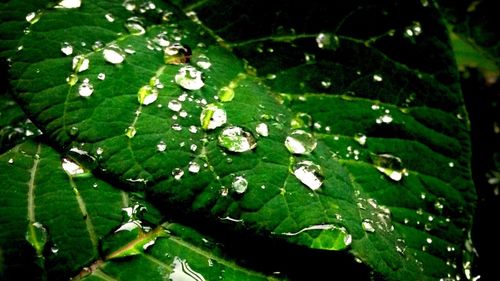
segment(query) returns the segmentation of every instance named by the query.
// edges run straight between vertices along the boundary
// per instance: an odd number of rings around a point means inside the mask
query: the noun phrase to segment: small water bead
[[[62,161],[62,167],[64,171],[66,171],[67,174],[72,176],[82,174],[85,172],[83,168],[79,165],[71,160],[67,158],[63,158]]]
[[[367,138],[367,136],[363,134],[359,133],[355,135],[354,138],[360,145],[365,145]]]
[[[196,144],[192,144],[190,147],[190,150],[194,152],[197,150],[197,145]]]
[[[182,118],[185,118],[189,115],[188,114],[185,110],[182,110],[179,112],[179,116]]]
[[[78,89],[78,94],[83,97],[88,97],[93,94],[94,89],[93,85],[90,82],[88,78],[87,78],[83,80]]]
[[[202,79],[202,73],[193,67],[191,66],[186,66],[181,68],[180,68],[178,73],[176,74],[174,79],[176,83],[182,87],[183,88],[189,90],[196,90],[201,89],[204,85],[204,83]]]
[[[166,150],[167,148],[167,146],[165,142],[163,141],[161,141],[156,145],[157,151],[162,152]]]
[[[236,192],[240,194],[244,193],[247,189],[248,185],[248,181],[243,177],[242,176],[238,176],[234,178],[231,185],[232,187],[235,191]]]
[[[286,137],[285,142],[285,146],[288,150],[290,152],[294,154],[308,154],[312,152],[317,146],[317,142],[315,138],[309,133],[302,130],[294,130],[290,135]]]
[[[98,155],[102,155],[102,154],[104,151],[104,149],[100,147],[99,146],[96,150],[96,154]]]
[[[179,112],[182,108],[182,103],[179,101],[174,99],[174,100],[169,101],[168,106],[169,109],[175,112]]]
[[[124,48],[124,52],[128,54],[135,54],[136,51],[134,49],[131,45],[128,45],[128,46]]]
[[[302,128],[308,128],[312,126],[313,124],[313,120],[311,116],[309,114],[300,112],[295,115],[295,116],[291,121],[290,123],[291,127],[295,129]]]
[[[381,116],[376,119],[376,123],[378,124],[382,124],[383,123],[388,124],[392,122],[393,121],[393,117],[389,114],[385,114]]]
[[[138,102],[142,105],[148,105],[156,101],[158,97],[159,92],[158,89],[153,87],[149,85],[145,85],[139,89],[137,96],[138,98]]]
[[[70,43],[66,42],[63,42],[61,46],[61,52],[67,56],[71,55],[72,53],[73,55],[73,47]]]
[[[377,155],[372,153],[370,156],[373,164],[379,171],[386,175],[391,179],[395,181],[400,181],[406,173],[406,169],[403,167],[401,159],[395,156],[388,154],[381,154]]]
[[[135,127],[132,126],[128,127],[125,131],[125,135],[129,138],[133,138],[136,134],[137,132]]]
[[[373,221],[369,220],[370,219],[366,219],[362,221],[362,225],[363,229],[367,232],[371,232],[371,233],[375,232],[375,228],[373,226]]]
[[[78,81],[78,76],[75,74],[70,74],[66,79],[67,83],[71,86],[74,86]]]
[[[35,24],[40,18],[41,16],[41,12],[31,12],[27,14],[25,18],[27,22],[31,24]]]
[[[176,123],[172,125],[171,128],[175,131],[180,131],[182,130],[182,126],[179,124]]]
[[[204,69],[209,69],[211,67],[211,63],[208,57],[202,54],[203,55],[198,56],[196,61],[196,65],[201,68]]]
[[[81,6],[81,0],[62,0],[54,7],[57,8],[63,8],[67,9],[78,8]]]
[[[14,163],[14,159],[12,158],[11,157],[8,161],[9,164],[13,164]]]
[[[201,167],[200,166],[197,162],[191,161],[190,163],[189,161],[188,171],[191,173],[195,174],[199,172]]]
[[[410,37],[417,36],[421,34],[422,32],[421,24],[419,22],[415,21],[414,21],[411,26],[407,27],[405,31],[405,36]]]
[[[121,48],[117,45],[113,44],[114,45],[107,46],[103,51],[103,56],[106,61],[113,64],[121,64],[125,59],[125,54]]]
[[[454,162],[450,162],[449,161],[448,166],[452,168],[453,166],[454,168]]]
[[[126,20],[125,25],[126,29],[128,30],[130,34],[139,36],[145,34],[145,28],[143,27],[143,23],[141,19],[138,17],[134,17],[136,16],[132,17],[131,17]]]
[[[225,124],[227,120],[227,118],[226,111],[219,106],[215,104],[207,104],[203,109],[200,115],[200,120],[202,129],[207,130],[211,130],[219,127]]]
[[[188,128],[188,130],[189,132],[194,134],[198,132],[198,130],[196,126],[192,125]]]
[[[108,14],[105,14],[105,19],[109,22],[114,22],[115,20],[114,16],[110,13],[106,13]]]
[[[169,64],[178,65],[188,63],[191,57],[191,49],[182,45],[178,43],[175,43],[169,46],[168,46],[163,49],[164,53],[164,60],[165,64]]]
[[[239,127],[235,126],[231,126],[226,128],[220,133],[218,137],[218,141],[219,145],[231,152],[244,152],[249,151],[253,149],[257,146],[257,142],[251,133],[246,131]]]
[[[322,49],[337,49],[339,45],[339,38],[336,36],[331,34],[319,33],[316,38],[316,42],[319,48]]]
[[[297,163],[294,167],[293,175],[301,182],[312,190],[316,190],[320,188],[323,183],[323,173],[321,167],[311,161],[304,161]]]
[[[105,80],[106,75],[104,74],[106,73],[99,73],[97,76],[98,79],[102,81],[103,80]]]
[[[426,241],[429,245],[430,244],[434,241],[430,238],[427,238]]]
[[[371,107],[372,110],[379,110],[380,108],[380,106],[376,104],[373,104]]]
[[[82,72],[88,69],[89,67],[89,59],[88,59],[81,55],[78,55],[74,57],[72,61],[72,69],[77,72]]]
[[[232,101],[235,95],[233,88],[225,86],[220,89],[219,90],[217,95],[218,99],[222,102],[228,102]]]
[[[255,129],[258,134],[263,137],[265,137],[269,136],[269,131],[268,127],[266,123],[259,123],[256,127]]]
[[[374,74],[373,77],[373,81],[378,82],[384,81],[383,80],[382,76],[378,74]]]
[[[104,43],[101,41],[95,41],[92,45],[92,50],[96,51],[102,49],[104,47]]]
[[[175,168],[172,172],[172,176],[173,176],[175,180],[181,180],[182,176],[183,178],[184,172],[183,170],[179,168]]]

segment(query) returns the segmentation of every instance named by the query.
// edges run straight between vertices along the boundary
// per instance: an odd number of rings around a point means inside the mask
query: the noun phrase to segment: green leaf
[[[350,253],[388,279],[425,280],[460,274],[457,266],[471,221],[475,196],[470,179],[468,129],[450,45],[438,12],[432,7],[423,7],[419,1],[403,1],[374,6],[362,2],[337,4],[333,9],[314,4],[306,7],[280,2],[258,1],[251,5],[238,2],[202,1],[193,5],[203,23],[191,13],[191,20],[170,4],[156,3],[155,8],[143,6],[129,12],[119,1],[87,1],[78,9],[47,9],[20,42],[22,50],[16,53],[11,71],[16,98],[51,141],[95,161],[89,166],[136,189],[145,188],[150,200],[165,209],[232,226],[241,232],[253,233],[315,249],[330,250],[349,249]],[[368,26],[359,22],[383,23]],[[74,50],[67,56],[69,44]]]

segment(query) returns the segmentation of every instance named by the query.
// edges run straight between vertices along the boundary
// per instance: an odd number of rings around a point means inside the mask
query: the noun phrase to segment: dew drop
[[[194,134],[198,132],[198,130],[196,126],[192,125],[188,128],[188,130],[189,132]]]
[[[8,161],[9,164],[13,164],[14,163],[14,159],[12,158],[11,157]]]
[[[156,147],[158,152],[159,151],[162,152],[166,150],[167,146],[165,142],[164,141],[160,141],[157,145]]]
[[[200,120],[202,129],[207,130],[211,130],[221,126],[225,124],[227,120],[227,116],[225,110],[215,104],[207,104],[203,109],[200,115]]]
[[[188,63],[191,57],[191,52],[190,48],[184,46],[178,43],[175,43],[171,45],[164,48],[164,60],[165,64],[169,64],[178,65]]]
[[[378,155],[374,154],[370,155],[372,162],[377,169],[379,171],[386,175],[391,179],[395,181],[400,181],[406,173],[406,169],[403,167],[401,159],[392,155],[388,154],[380,154]]]
[[[31,12],[27,14],[25,18],[27,22],[31,24],[35,24],[40,19],[41,15],[41,13],[39,12]]]
[[[72,69],[77,72],[81,72],[87,70],[89,67],[89,59],[88,59],[81,55],[77,55],[79,56],[75,56],[72,61]]]
[[[96,150],[96,154],[98,155],[102,155],[102,154],[104,151],[104,149],[100,147],[99,146]]]
[[[201,77],[202,73],[193,67],[189,66],[185,66],[185,67],[180,68],[178,73],[175,76],[175,82],[183,88],[189,90],[196,90],[201,89],[204,85],[204,83]]]
[[[92,49],[95,51],[102,49],[104,47],[104,43],[101,41],[95,41],[92,45]]]
[[[180,101],[173,99],[175,100],[171,100],[168,104],[168,108],[173,111],[175,112],[179,112],[182,108],[182,103]]]
[[[309,133],[302,130],[294,130],[290,135],[286,137],[285,146],[291,153],[296,154],[308,154],[312,152],[317,146],[317,142],[315,138]]]
[[[105,19],[109,22],[114,22],[115,20],[114,16],[110,13],[106,13],[108,14],[105,14]]]
[[[105,80],[105,73],[99,73],[97,76],[98,79],[102,81],[103,80]]]
[[[311,161],[302,161],[295,165],[293,173],[297,179],[312,190],[316,190],[320,188],[323,183],[323,173],[321,167]]]
[[[57,254],[59,252],[59,248],[55,245],[53,245],[50,249],[53,254]]]
[[[64,171],[66,171],[67,174],[71,176],[82,174],[85,172],[83,168],[79,165],[71,160],[67,158],[63,158],[62,161],[62,167]]]
[[[256,127],[256,131],[260,136],[267,137],[269,134],[269,132],[267,124],[263,123],[259,123]]]
[[[230,87],[224,86],[219,90],[217,95],[220,101],[223,102],[228,102],[232,101],[235,95],[234,90]]]
[[[179,124],[176,123],[172,125],[171,128],[175,131],[180,131],[182,130],[182,126]]]
[[[313,120],[311,116],[309,114],[300,112],[295,115],[295,116],[291,121],[290,123],[292,128],[296,128],[294,129],[301,128],[308,128],[312,126],[313,124]]]
[[[94,89],[93,85],[90,82],[88,78],[87,78],[83,80],[78,89],[78,92],[80,96],[84,97],[88,97],[93,94]]]
[[[248,181],[243,177],[242,176],[238,176],[236,177],[235,177],[231,185],[232,187],[235,191],[236,192],[240,194],[244,193],[247,189],[248,185]]]
[[[369,220],[370,219],[366,219],[362,221],[362,225],[363,229],[367,232],[375,232],[375,228],[373,226],[373,221]]]
[[[189,161],[188,171],[191,173],[195,174],[199,172],[200,170],[200,166],[197,162],[191,161],[190,163]]]
[[[67,56],[71,55],[73,52],[73,47],[70,43],[66,42],[63,42],[60,51],[61,49],[61,52]]]
[[[222,131],[218,137],[218,141],[219,145],[232,152],[245,152],[254,149],[257,145],[256,141],[252,134],[246,131],[239,127],[235,126],[231,126],[226,128]]]
[[[130,34],[135,35],[142,35],[146,32],[142,22],[140,18],[133,16],[135,17],[131,17],[126,20],[125,25],[126,29],[128,30]],[[135,3],[134,6],[135,8]]]
[[[133,138],[136,134],[137,132],[135,127],[132,126],[128,127],[125,131],[125,135],[129,138]]]
[[[125,54],[121,48],[117,45],[113,44],[114,45],[107,46],[103,51],[103,56],[106,61],[113,64],[121,64],[125,59]]]
[[[78,76],[75,74],[69,74],[71,75],[66,78],[67,83],[71,86],[74,86],[78,81]]]
[[[138,102],[143,105],[148,105],[156,101],[158,97],[158,89],[154,88],[149,85],[145,85],[139,89],[137,96],[138,98]]]
[[[365,145],[367,139],[366,135],[359,133],[355,135],[354,138],[360,145]]]
[[[376,119],[376,123],[378,124],[382,124],[383,123],[388,124],[392,122],[393,121],[393,117],[389,114],[385,114],[381,116]]]
[[[62,0],[54,7],[57,8],[63,8],[67,9],[78,8],[81,6],[81,0]]]
[[[319,33],[316,38],[316,42],[319,48],[322,49],[332,49],[334,50],[338,48],[340,42],[338,37],[331,34]]]
[[[208,57],[202,54],[203,55],[198,56],[197,58],[196,65],[201,68],[204,69],[209,69],[211,67],[211,63]]]
[[[373,80],[377,82],[379,82],[383,81],[383,79],[381,75],[375,74],[373,76]]]
[[[173,175],[174,179],[180,181],[184,174],[184,171],[183,170],[179,168],[175,168],[172,172],[172,177]]]

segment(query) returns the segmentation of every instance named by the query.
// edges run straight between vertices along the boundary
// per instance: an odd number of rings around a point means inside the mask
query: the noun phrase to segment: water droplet
[[[178,43],[175,43],[171,45],[164,48],[164,60],[165,64],[172,64],[176,65],[188,63],[191,57],[191,52],[190,48],[184,46]]]
[[[256,127],[256,131],[260,136],[267,137],[269,134],[269,132],[267,124],[263,123],[259,123]]]
[[[83,97],[88,97],[93,94],[94,89],[93,85],[90,82],[88,78],[87,78],[83,80],[78,89],[78,94]]]
[[[221,126],[225,124],[227,120],[227,116],[225,110],[215,104],[207,104],[203,109],[200,116],[201,127],[205,130],[211,130]]]
[[[378,124],[382,124],[383,123],[388,124],[392,122],[393,121],[393,117],[389,114],[385,114],[381,116],[376,119],[376,123]]]
[[[59,252],[59,248],[55,245],[53,245],[50,249],[53,254],[57,254]]]
[[[114,16],[110,13],[106,13],[108,14],[105,14],[105,19],[109,22],[114,22],[115,20]]]
[[[241,176],[236,176],[238,177],[235,177],[231,185],[232,187],[235,191],[236,192],[241,194],[245,192],[248,186],[248,182],[245,178]]]
[[[375,228],[373,226],[373,221],[369,220],[370,219],[366,219],[362,221],[362,225],[363,229],[367,232],[375,232]]]
[[[47,229],[39,222],[33,222],[28,225],[28,227],[27,231],[25,235],[25,238],[33,247],[35,249],[38,256],[41,257],[44,249],[45,244],[47,241],[48,236],[47,233]]]
[[[342,250],[348,247],[352,242],[352,237],[345,228],[336,225],[330,224],[323,224],[319,225],[313,225],[302,229],[296,232],[291,232],[281,233],[281,235],[294,236],[298,235],[304,232],[311,231],[328,231],[329,242],[328,248],[334,250]],[[322,243],[316,246],[313,243],[312,248],[320,248],[324,249],[325,245]],[[322,242],[326,242],[324,239]],[[312,237],[317,237],[316,235]]]
[[[371,107],[372,110],[379,110],[380,108],[380,106],[376,104],[373,104]]]
[[[454,162],[449,162],[448,165],[450,167],[454,167]]]
[[[141,87],[138,92],[137,94],[138,100],[139,103],[143,105],[148,105],[156,101],[158,97],[158,89],[154,88],[149,85],[144,85],[146,86]]]
[[[226,128],[222,131],[218,137],[218,141],[219,145],[232,152],[245,152],[254,149],[257,145],[255,139],[251,133],[246,131],[239,127],[235,126],[231,126]]]
[[[113,44],[114,45],[107,46],[103,51],[103,56],[106,61],[113,64],[118,64],[122,63],[125,59],[125,54],[121,48],[117,45]]]
[[[146,32],[142,22],[140,18],[133,16],[135,17],[131,17],[126,20],[125,25],[126,29],[128,30],[130,34],[135,35],[142,35]],[[135,3],[134,6],[135,8]]]
[[[96,150],[96,154],[98,155],[102,155],[102,154],[104,151],[104,149],[100,147],[99,146]]]
[[[173,111],[176,112],[180,111],[182,108],[182,103],[177,100],[173,99],[175,100],[171,100],[168,104],[168,108]]]
[[[66,42],[63,42],[60,50],[61,50],[62,53],[68,56],[69,54],[70,56],[73,52],[73,47],[70,43]]]
[[[360,145],[365,145],[367,139],[366,135],[359,133],[355,135],[354,138]]]
[[[135,127],[132,126],[128,127],[125,131],[125,135],[129,138],[133,138],[136,134],[137,132]]]
[[[69,74],[71,75],[66,78],[67,83],[71,86],[74,86],[78,81],[78,76],[75,74]]]
[[[78,164],[67,158],[63,158],[62,161],[62,167],[66,172],[68,175],[72,176],[81,174],[85,173],[84,169]]]
[[[201,77],[202,73],[193,67],[189,66],[186,66],[181,68],[174,78],[176,83],[185,89],[190,90],[197,90],[203,87],[204,83]]]
[[[296,129],[301,128],[307,128],[311,127],[313,123],[313,119],[312,118],[309,114],[300,112],[295,115],[295,116],[291,121],[290,123],[292,128]]]
[[[209,69],[211,67],[211,63],[208,57],[202,54],[203,55],[198,56],[196,60],[196,65],[201,68],[204,69]]]
[[[391,179],[395,181],[400,181],[405,174],[407,169],[403,168],[401,159],[392,155],[388,154],[381,154],[377,155],[372,153],[370,156],[373,163],[378,170],[386,175]]]
[[[180,257],[175,257],[173,262],[171,266],[173,269],[169,276],[168,275],[168,280],[177,281],[205,281],[205,278],[199,273],[193,270],[186,261],[179,258]]]
[[[9,164],[13,164],[14,163],[14,159],[12,158],[11,157],[8,161]]]
[[[224,86],[219,90],[217,95],[220,101],[223,102],[228,102],[232,101],[235,95],[234,90],[230,87]]]
[[[295,165],[293,173],[297,179],[312,190],[316,190],[320,188],[323,183],[323,173],[321,167],[311,161],[302,161]]]
[[[62,0],[54,7],[57,8],[64,8],[68,9],[75,8],[79,8],[81,5],[81,0]]]
[[[165,142],[164,141],[160,141],[157,145],[156,148],[157,146],[157,151],[158,151],[162,152],[166,150],[167,146]]]
[[[92,49],[95,51],[97,51],[103,48],[104,47],[104,43],[101,41],[95,41],[92,45]]]
[[[99,73],[97,77],[98,79],[102,81],[103,80],[105,80],[105,73]]]
[[[41,12],[31,12],[27,14],[25,18],[27,22],[31,24],[35,24],[40,18],[41,16]]]
[[[198,131],[197,127],[193,125],[191,125],[188,129],[189,132],[194,134],[195,133],[199,132]]]
[[[270,73],[266,75],[266,79],[271,80],[273,80],[277,77],[276,74],[275,74]]]
[[[191,173],[195,174],[199,172],[200,170],[200,166],[197,162],[191,161],[190,163],[189,161],[188,171]]]
[[[181,180],[182,176],[183,178],[184,172],[183,170],[179,168],[175,168],[172,172],[172,176],[173,176],[175,180]]]
[[[75,56],[72,61],[72,69],[77,72],[82,72],[88,69],[89,67],[89,59],[88,59],[81,55],[77,55],[79,56]]]
[[[377,82],[379,82],[383,81],[383,80],[382,76],[378,74],[374,74],[373,76],[373,80]]]
[[[171,128],[175,131],[180,131],[182,130],[182,126],[179,124],[176,123],[172,125]],[[182,144],[181,148],[183,146]]]
[[[285,142],[285,146],[291,153],[296,154],[308,154],[312,152],[316,148],[317,144],[316,139],[309,133],[302,130],[295,130],[286,138]]]
[[[331,34],[319,33],[316,38],[316,42],[319,48],[324,49],[332,49],[334,50],[338,48],[340,43],[338,37],[334,35]]]

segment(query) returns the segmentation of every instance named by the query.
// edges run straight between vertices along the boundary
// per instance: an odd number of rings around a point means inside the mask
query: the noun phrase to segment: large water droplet
[[[137,17],[133,16],[135,17],[131,17],[126,20],[125,25],[126,29],[133,35],[142,35],[146,32],[141,19]]]
[[[78,164],[67,158],[63,158],[62,161],[62,167],[66,172],[68,175],[73,176],[85,173],[84,169]]]
[[[190,48],[184,46],[178,43],[175,43],[171,45],[164,48],[164,62],[167,64],[172,64],[176,65],[188,63],[190,59],[191,55],[191,51]]]
[[[267,124],[263,123],[259,123],[256,127],[256,131],[260,136],[267,137],[269,134],[269,132]]]
[[[174,79],[176,83],[185,89],[190,90],[197,90],[203,87],[204,83],[202,79],[202,73],[193,67],[189,66],[185,66],[185,67],[180,68],[178,73],[176,74]]]
[[[195,174],[199,172],[201,167],[200,166],[197,162],[191,161],[190,163],[189,161],[188,171],[191,173]]]
[[[302,161],[298,163],[294,166],[294,170],[293,173],[297,179],[312,190],[316,190],[320,188],[323,183],[323,173],[321,167],[311,161]]]
[[[62,0],[54,7],[57,8],[64,8],[68,9],[75,8],[79,8],[81,5],[81,0]]]
[[[125,59],[125,53],[118,45],[112,44],[114,45],[107,46],[103,51],[103,56],[106,61],[113,64],[118,64],[122,63]]]
[[[168,280],[175,281],[205,281],[205,278],[199,273],[193,270],[186,261],[181,259],[177,257],[175,257],[173,262],[171,266],[173,269],[169,276],[168,275]]]
[[[200,117],[201,127],[205,130],[211,130],[221,126],[225,124],[227,120],[227,116],[225,110],[215,104],[207,104],[203,109],[200,115]]]
[[[238,176],[236,177],[235,177],[231,185],[235,192],[242,194],[243,193],[247,190],[248,185],[248,181],[243,177],[242,176]]]
[[[93,85],[90,82],[88,78],[85,78],[78,88],[78,92],[80,96],[84,97],[88,97],[93,94],[94,89]]]
[[[72,69],[77,72],[81,72],[87,70],[89,67],[89,59],[88,59],[81,55],[77,55],[79,56],[75,56],[72,61]]]
[[[157,100],[159,91],[155,88],[150,86],[151,85],[145,85],[139,89],[137,96],[138,96],[138,102],[143,105],[148,105],[152,103]]]
[[[233,100],[235,94],[233,89],[231,87],[223,86],[218,92],[218,97],[221,102],[229,102]]]
[[[407,170],[403,167],[401,159],[392,155],[388,154],[371,154],[370,156],[373,164],[379,171],[386,175],[391,179],[395,181],[400,181],[405,174]]]
[[[231,126],[224,129],[220,134],[218,138],[219,145],[232,152],[245,152],[251,150],[255,148],[257,144],[254,137],[251,133],[246,131],[239,127],[235,126]]]
[[[317,142],[315,138],[309,133],[302,130],[295,130],[286,138],[285,143],[286,148],[293,154],[308,154],[312,152],[317,146]]]
[[[168,108],[173,111],[175,112],[179,112],[182,108],[182,103],[180,101],[173,99],[175,100],[171,100],[168,104]]]

